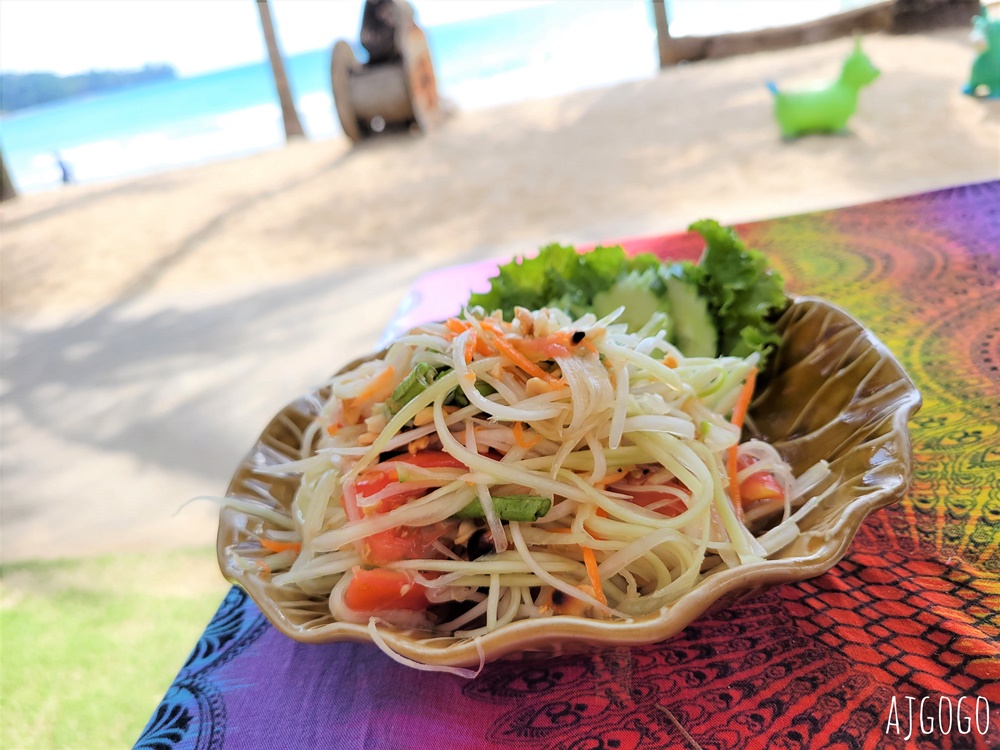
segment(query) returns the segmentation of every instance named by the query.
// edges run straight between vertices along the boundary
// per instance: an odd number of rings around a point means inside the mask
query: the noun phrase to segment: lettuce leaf
[[[769,267],[765,256],[759,251],[748,249],[732,228],[724,227],[714,220],[706,219],[694,223],[688,228],[702,236],[707,245],[698,265],[690,269],[690,277],[697,283],[701,296],[708,300],[710,310],[718,328],[720,340],[719,353],[744,357],[755,351],[767,356],[781,341],[774,324],[777,316],[788,304],[781,275]]]
[[[769,267],[762,253],[746,248],[735,232],[708,218],[694,223],[689,228],[704,237],[706,248],[698,265],[687,262],[664,263],[651,253],[628,257],[621,247],[598,247],[588,253],[578,253],[573,247],[556,244],[546,246],[533,258],[515,260],[500,267],[498,276],[491,279],[491,290],[471,295],[468,306],[480,306],[488,312],[500,309],[506,319],[511,319],[517,306],[533,310],[545,307],[557,307],[576,317],[595,310],[595,296],[613,289],[611,299],[634,299],[636,310],[654,310],[673,318],[692,314],[691,309],[672,309],[663,279],[673,276],[687,283],[707,305],[706,326],[714,326],[718,334],[717,355],[746,356],[756,351],[765,359],[781,341],[773,322],[788,303],[781,276]],[[636,289],[636,279],[649,279],[648,288]],[[631,320],[633,330],[642,327]]]
[[[553,244],[542,248],[537,257],[516,260],[500,267],[498,276],[491,279],[491,288],[488,292],[472,294],[468,306],[481,306],[487,311],[501,310],[506,319],[512,319],[515,307],[520,306],[533,310],[545,307],[557,307],[577,317],[591,311],[595,294],[610,288],[619,278],[630,271],[635,260],[627,257],[621,247],[598,247],[587,253],[579,253],[571,246]]]

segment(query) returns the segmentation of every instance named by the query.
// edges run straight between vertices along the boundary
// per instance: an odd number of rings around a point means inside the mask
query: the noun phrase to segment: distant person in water
[[[370,65],[390,62],[400,59],[400,52],[396,44],[396,30],[399,24],[400,11],[396,0],[366,0],[363,12],[360,39],[362,45],[368,53]]]
[[[71,184],[73,181],[73,177],[72,172],[67,162],[66,162],[58,152],[54,154],[55,160],[61,172],[61,180],[63,184]]]

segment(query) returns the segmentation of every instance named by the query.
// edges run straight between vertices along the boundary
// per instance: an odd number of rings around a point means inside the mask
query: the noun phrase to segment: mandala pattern
[[[700,621],[678,638],[658,646],[607,651],[590,657],[498,665],[464,689],[468,697],[510,705],[510,710],[492,727],[489,739],[498,747],[591,748],[691,748],[685,733],[704,749],[809,746],[816,738],[816,731],[851,719],[859,705],[871,705],[870,720],[838,730],[851,733],[859,748],[871,737],[881,737],[880,706],[889,704],[888,691],[870,676],[856,673],[848,659],[800,631],[776,594],[772,593],[753,601],[742,603],[713,619]]]
[[[909,747],[943,748],[988,747],[983,736],[926,736],[911,744],[885,734],[891,696],[983,696],[995,707],[1000,703],[1000,675],[997,671],[1000,628],[1000,577],[980,575],[967,565],[915,559],[890,547],[891,529],[877,521],[863,527],[854,546],[866,551],[851,553],[834,572],[737,605],[714,618],[701,620],[667,644],[535,663],[528,661],[496,665],[463,691],[470,698],[511,707],[492,727],[489,738],[498,747],[589,748],[692,747],[673,720],[702,748]]]
[[[222,690],[212,679],[214,671],[231,660],[260,637],[267,627],[266,621],[256,608],[248,605],[249,599],[243,591],[234,587],[229,592],[136,744],[136,750],[218,750],[222,748],[227,726],[226,708]]]
[[[924,405],[912,427],[916,468],[908,500],[888,513],[895,515],[899,547],[910,552],[919,548],[958,558],[991,573],[1000,572],[1000,413],[1000,214],[1000,183],[993,182],[866,206],[746,226],[747,242],[764,250],[785,273],[791,291],[822,296],[847,309],[881,337],[894,352],[923,393]]]

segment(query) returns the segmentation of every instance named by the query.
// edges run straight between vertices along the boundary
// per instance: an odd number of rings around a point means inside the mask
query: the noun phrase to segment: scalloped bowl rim
[[[792,297],[788,310],[805,305],[821,305],[858,327],[880,358],[893,364],[906,389],[893,416],[891,433],[899,438],[904,449],[902,472],[896,480],[846,504],[832,529],[823,531],[824,543],[812,554],[789,558],[767,559],[760,562],[712,573],[679,599],[652,614],[628,620],[607,621],[581,617],[565,616],[514,621],[474,640],[435,635],[420,631],[383,626],[378,631],[390,648],[408,658],[432,665],[469,666],[481,663],[480,648],[487,661],[518,651],[553,651],[570,642],[598,646],[646,645],[672,638],[722,598],[821,575],[842,559],[864,519],[874,511],[898,501],[906,492],[912,473],[908,421],[921,405],[920,394],[890,351],[875,335],[838,306],[816,297]],[[221,510],[217,549],[220,569],[230,582],[243,588],[277,629],[298,642],[318,644],[342,641],[373,642],[366,625],[335,621],[308,629],[289,620],[278,601],[268,591],[274,584],[229,564],[227,547],[244,538],[249,515],[230,508]],[[239,467],[245,468],[258,447],[253,448]],[[232,494],[239,474],[238,469],[226,494]],[[265,437],[274,419],[260,436]]]

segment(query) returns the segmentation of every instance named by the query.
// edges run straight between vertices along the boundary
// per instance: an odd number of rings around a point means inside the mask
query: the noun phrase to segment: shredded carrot
[[[465,352],[467,362],[471,361],[470,351],[474,351],[484,356],[489,356],[494,353],[492,348],[485,339],[477,335],[475,327],[471,322],[460,320],[456,318],[450,318],[445,321],[446,327],[452,335],[447,338],[451,339],[467,330],[472,329],[473,333],[470,338],[471,344],[467,344]]]
[[[609,473],[594,483],[594,487],[602,487],[625,478],[625,472],[619,470],[614,472]]]
[[[742,428],[754,390],[757,373],[756,368],[752,368],[748,374],[747,379],[741,391],[733,411],[732,422],[738,428]]]
[[[537,436],[532,439],[526,439],[525,434],[524,427],[522,422],[515,422],[512,429],[514,439],[518,446],[526,450],[529,450],[542,441],[542,436]]]
[[[547,359],[553,359],[558,356],[569,356],[573,346],[572,335],[567,331],[560,331],[546,336],[524,339],[513,339],[512,344],[531,361],[535,362]]]
[[[730,447],[727,456],[727,468],[730,480],[730,498],[739,520],[743,523],[744,517],[744,511],[740,493],[738,477],[738,444]],[[757,372],[756,368],[752,368],[749,373],[734,407],[731,421],[738,429],[742,428],[754,390]]]
[[[336,435],[340,430],[343,426],[338,422],[329,424],[326,428],[326,432],[332,437]]]
[[[669,368],[674,368],[678,367],[678,362],[676,358],[669,354],[664,357],[663,362],[664,365]]]
[[[485,356],[490,356],[495,353],[494,349],[484,337],[478,337],[477,335],[475,349],[478,354]]]
[[[358,423],[363,405],[358,398],[345,398],[342,402],[342,418],[344,423],[350,425],[354,425]]]
[[[484,321],[484,325],[495,334],[492,344],[500,354],[506,357],[524,372],[550,382],[555,380],[552,375],[533,363],[523,354],[515,348],[505,339],[502,331],[494,324],[490,324],[490,321]]]
[[[524,448],[528,448],[524,439],[524,431],[522,422],[519,421],[514,423],[512,430],[514,439],[518,446]]]
[[[581,546],[584,561],[590,582],[595,592],[595,596],[603,605],[607,606],[607,600],[603,590],[595,554],[593,550],[587,547]]]
[[[470,363],[472,360],[477,347],[477,340],[478,338],[475,330],[472,330],[469,337],[466,342],[464,350],[464,356],[466,363]]]
[[[356,398],[359,403],[364,402],[376,397],[390,386],[394,375],[394,367],[388,366],[377,376],[373,380]]]
[[[265,576],[269,576],[271,573],[271,569],[269,565],[263,560],[256,560],[255,562],[259,572]]]
[[[296,552],[301,552],[301,542],[282,542],[261,537],[259,540],[261,546],[270,551],[276,553],[292,550]]]
[[[466,321],[462,321],[456,318],[450,318],[445,321],[446,328],[451,332],[456,335],[460,334],[469,328],[470,324]]]
[[[598,518],[607,518],[610,516],[605,509],[598,507],[595,511],[594,516]],[[587,529],[588,533],[596,540],[604,540],[604,537],[596,533],[588,527]]]

